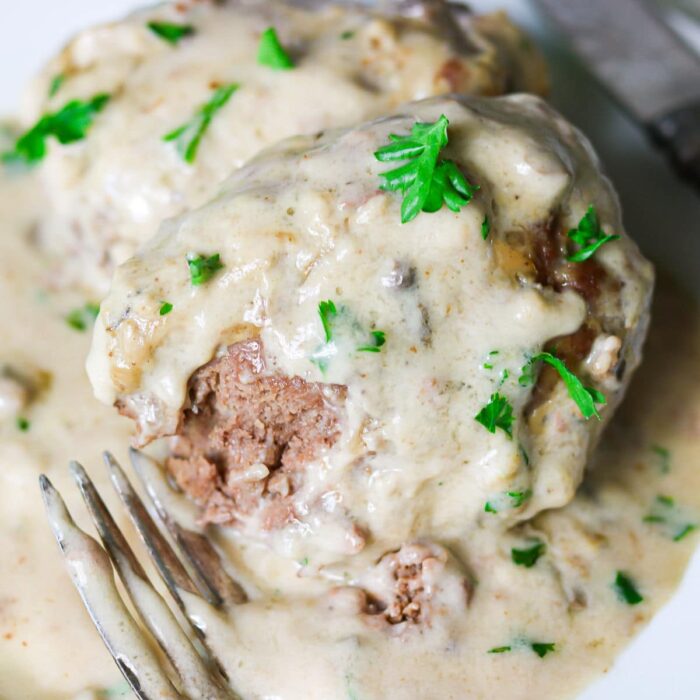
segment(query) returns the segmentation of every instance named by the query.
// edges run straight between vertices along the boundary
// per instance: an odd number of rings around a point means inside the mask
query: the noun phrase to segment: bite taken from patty
[[[182,488],[202,506],[202,520],[228,525],[241,532],[288,542],[319,537],[319,547],[347,555],[372,542],[386,550],[423,538],[444,542],[472,527],[504,527],[570,501],[583,476],[588,456],[619,402],[640,358],[654,273],[623,229],[617,199],[586,139],[537,97],[514,96],[496,99],[444,98],[408,104],[397,114],[350,129],[287,140],[258,157],[224,183],[220,194],[204,207],[165,223],[156,237],[119,269],[98,318],[88,369],[98,397],[135,419],[141,445],[164,436],[171,440],[166,465]],[[433,178],[431,188],[417,191],[419,165]]]

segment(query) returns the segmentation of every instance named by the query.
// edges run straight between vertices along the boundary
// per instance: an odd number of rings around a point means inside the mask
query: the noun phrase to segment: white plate
[[[627,228],[640,244],[645,253],[661,267],[669,270],[700,298],[700,198],[677,181],[662,158],[649,147],[642,133],[623,115],[568,54],[565,42],[552,31],[527,0],[475,0],[469,4],[478,9],[504,8],[535,36],[548,55],[553,75],[552,103],[591,138],[621,196]],[[700,623],[700,556],[697,552],[678,593],[622,655],[608,674],[583,693],[579,700],[656,700],[663,698],[678,700],[698,700],[700,696],[700,674],[698,668],[697,628]],[[92,23],[119,17],[135,5],[133,0],[27,0],[13,3],[11,12],[6,11],[0,24],[0,45],[3,51],[0,66],[0,114],[10,114],[19,102],[23,84],[70,34]],[[686,25],[687,37],[700,37],[700,28]]]

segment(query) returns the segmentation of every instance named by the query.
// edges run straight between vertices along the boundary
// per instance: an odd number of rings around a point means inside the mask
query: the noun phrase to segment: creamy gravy
[[[318,574],[320,550],[296,551],[296,543],[280,554],[233,531],[213,533],[252,598],[228,620],[192,598],[188,601],[244,698],[346,700],[477,698],[519,699],[572,697],[590,677],[609,668],[617,652],[673,592],[697,538],[693,533],[674,543],[685,525],[700,523],[700,316],[696,305],[663,279],[659,286],[646,359],[633,382],[629,395],[593,456],[590,471],[574,500],[561,509],[543,512],[515,531],[480,526],[476,514],[491,486],[481,483],[471,497],[475,525],[466,533],[448,530],[444,542],[467,567],[473,580],[467,612],[440,616],[429,629],[417,628],[393,635],[369,627],[347,598],[328,590],[331,584],[361,582],[356,571]],[[99,452],[108,448],[124,463],[132,425],[95,400],[83,369],[91,331],[80,332],[67,325],[65,315],[87,301],[74,292],[53,289],[49,266],[36,244],[36,226],[43,193],[34,176],[0,177],[0,310],[9,329],[1,344],[0,434],[0,698],[65,700],[129,695],[68,579],[46,520],[37,485],[38,473],[46,473],[60,490],[78,523],[92,532],[78,493],[67,472],[68,459],[83,461],[130,540],[136,540],[107,482]],[[533,536],[547,543],[547,552],[531,569],[513,565],[510,548],[525,546]],[[617,570],[631,575],[645,600],[632,608],[619,600],[612,586]],[[398,518],[394,535],[390,513],[378,513],[377,527],[389,540],[404,538],[409,527]],[[576,299],[566,299],[565,312],[551,324],[561,331],[561,317],[575,328],[582,314]],[[532,642],[556,645],[543,659],[533,652]],[[438,533],[443,526],[436,506],[431,529]],[[438,484],[430,502],[440,504]],[[665,522],[643,522],[649,514]],[[537,339],[548,334],[540,323]],[[511,651],[488,653],[506,645]],[[481,221],[475,208],[473,227]]]
[[[658,494],[674,496],[685,511],[679,522],[698,520],[700,505],[700,394],[700,319],[695,304],[662,279],[657,295],[646,359],[596,455],[581,492],[568,507],[539,517],[532,525],[550,544],[550,554],[531,570],[513,566],[508,556],[511,537],[460,542],[479,581],[457,645],[416,651],[414,638],[378,641],[345,615],[304,600],[276,600],[273,575],[304,593],[297,569],[285,571],[279,561],[268,562],[265,580],[257,580],[260,600],[240,608],[233,624],[225,624],[213,613],[200,609],[214,646],[228,660],[228,670],[250,697],[311,698],[369,698],[390,697],[481,698],[571,697],[591,676],[609,668],[617,651],[637,632],[674,590],[694,545],[693,535],[674,543],[662,526],[642,523]],[[113,500],[98,453],[107,447],[123,460],[130,425],[94,400],[82,365],[90,338],[67,327],[63,317],[78,301],[47,289],[44,268],[30,237],[36,193],[31,179],[1,182],[0,195],[3,214],[0,309],[13,330],[2,342],[2,360],[28,372],[33,367],[52,373],[51,387],[22,413],[32,422],[27,433],[19,433],[13,417],[4,419],[0,444],[0,558],[0,697],[70,699],[85,689],[124,688],[71,585],[46,522],[36,483],[38,472],[46,472],[63,493],[77,521],[90,529],[76,490],[67,475],[67,460],[82,459],[116,514],[122,513]],[[619,602],[610,585],[617,569],[631,572],[646,600],[631,608]],[[557,643],[557,649],[542,660],[526,648],[498,655],[486,653],[493,647],[509,645],[519,637]],[[656,443],[670,450],[670,470],[665,474],[659,456],[649,449]],[[257,548],[238,543],[236,560],[259,556]],[[572,586],[584,587],[586,606],[572,605]]]

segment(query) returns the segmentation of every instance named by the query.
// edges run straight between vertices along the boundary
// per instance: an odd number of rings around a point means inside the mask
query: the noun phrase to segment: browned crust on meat
[[[307,465],[335,443],[340,433],[340,412],[347,391],[344,386],[309,382],[297,376],[291,377],[267,371],[261,340],[251,339],[229,346],[224,354],[197,370],[190,379],[188,388],[189,406],[184,412],[177,435],[173,440],[166,466],[180,487],[203,507],[202,522],[232,524],[260,509],[262,529],[281,528],[295,516],[293,497],[303,483]]]

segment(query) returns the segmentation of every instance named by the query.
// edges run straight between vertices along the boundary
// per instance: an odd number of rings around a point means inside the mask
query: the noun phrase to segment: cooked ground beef
[[[433,542],[423,543],[404,544],[398,551],[388,552],[369,570],[358,581],[359,586],[348,586],[336,589],[331,596],[331,606],[366,616],[367,623],[393,626],[426,625],[431,626],[437,619],[468,604],[470,585],[468,578],[445,549]]]
[[[268,530],[281,527],[294,516],[293,494],[301,487],[307,465],[335,443],[339,435],[339,415],[346,391],[344,386],[307,382],[299,377],[290,377],[267,371],[261,340],[252,339],[229,346],[225,354],[196,370],[189,382],[189,405],[185,410],[166,465],[180,487],[203,507],[202,522],[230,524],[260,508],[263,527]]]

